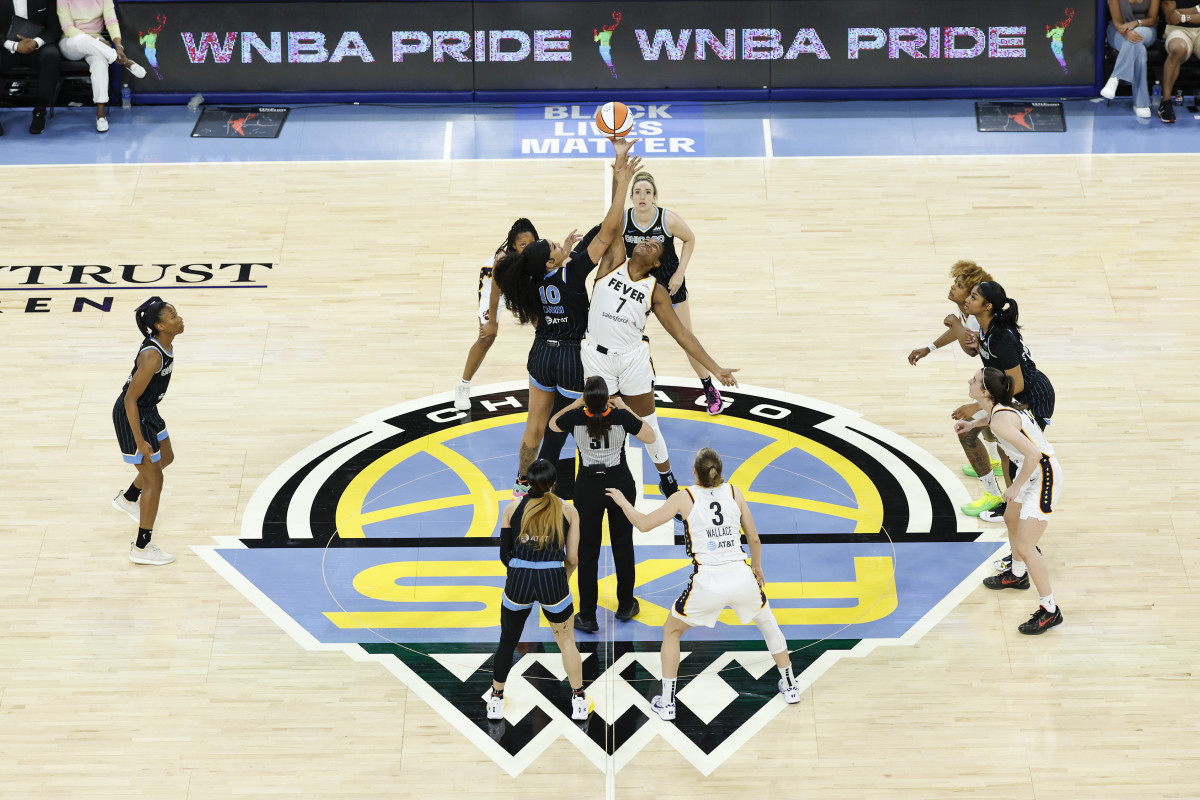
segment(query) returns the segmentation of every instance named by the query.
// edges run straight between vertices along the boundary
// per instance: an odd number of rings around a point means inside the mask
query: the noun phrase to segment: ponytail
[[[1026,409],[1026,405],[1014,400],[1014,380],[1012,376],[994,367],[988,367],[983,369],[983,380],[984,388],[991,397],[996,405],[1004,406],[1020,410]]]
[[[722,461],[719,455],[713,448],[705,447],[698,452],[694,462],[694,469],[699,485],[705,488],[715,488],[724,482]]]
[[[512,225],[505,239],[496,251],[498,258],[510,252],[515,252],[516,248],[515,241],[517,237],[523,233],[528,233],[532,235],[535,240],[539,238],[536,228],[530,220],[522,217],[517,219]]]
[[[608,405],[609,395],[606,380],[601,376],[592,376],[585,381],[583,395],[585,412],[587,416],[587,433],[590,438],[598,440],[604,438],[608,433],[612,426],[607,416],[610,410]]]
[[[135,321],[139,329],[145,337],[152,338],[157,332],[155,326],[167,304],[161,297],[154,296],[137,307],[135,311]]]
[[[1002,329],[1009,329],[1020,338],[1020,327],[1018,323],[1019,311],[1017,301],[1007,296],[1002,286],[994,281],[984,281],[978,284],[977,288],[984,300],[992,306],[992,312],[993,320],[988,332],[990,334]]]
[[[522,517],[519,537],[537,549],[544,549],[552,540],[555,547],[562,547],[566,541],[563,523],[563,501],[552,492],[557,477],[554,465],[545,459],[539,459],[530,466],[527,474],[530,489]]]

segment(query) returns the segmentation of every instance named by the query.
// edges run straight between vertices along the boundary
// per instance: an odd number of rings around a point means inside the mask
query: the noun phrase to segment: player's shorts
[[[502,598],[502,606],[511,610],[523,610],[531,608],[535,602],[541,605],[544,614],[551,622],[562,622],[574,613],[573,599],[562,562],[527,562],[514,558],[508,563],[508,574]]]
[[[142,463],[144,457],[137,447],[135,438],[129,424],[124,404],[124,393],[118,398],[113,410],[113,422],[118,442],[125,462],[136,465]],[[142,437],[149,443],[152,450],[151,462],[157,463],[161,458],[159,442],[168,438],[168,431],[165,423],[159,414],[156,405],[146,408],[138,407]]]
[[[1193,57],[1200,58],[1200,27],[1189,27],[1170,25],[1166,25],[1164,43],[1169,44],[1174,39],[1181,39],[1188,46],[1188,57]]]
[[[478,317],[480,324],[484,324],[490,321],[490,301],[493,277],[481,277],[480,282]],[[504,309],[505,305],[504,295],[501,293],[497,307],[499,311]]]
[[[1062,473],[1060,464],[1055,456],[1043,456],[1040,460],[1028,482],[1019,491],[1016,500],[1020,505],[1020,519],[1034,519],[1048,522],[1056,504],[1062,483]]]
[[[540,339],[536,338],[527,358],[527,369],[531,381],[536,387],[545,391],[557,391],[567,397],[578,398],[583,394],[584,374],[580,359],[580,344],[576,342]]]
[[[628,397],[646,394],[654,391],[655,375],[648,343],[645,339],[624,350],[610,351],[585,339],[581,347],[581,359],[584,372],[587,377],[599,376],[605,379],[610,395],[621,394]]]
[[[671,259],[669,263],[661,264],[652,270],[650,274],[655,277],[659,285],[669,289],[670,280],[678,269],[678,259]],[[686,280],[681,285],[679,291],[670,297],[673,306],[688,300],[688,294]]]
[[[742,624],[748,624],[767,604],[767,599],[748,564],[740,561],[715,566],[705,565],[696,566],[688,585],[673,606],[671,615],[691,626],[714,627],[720,613],[727,607],[731,607]]]

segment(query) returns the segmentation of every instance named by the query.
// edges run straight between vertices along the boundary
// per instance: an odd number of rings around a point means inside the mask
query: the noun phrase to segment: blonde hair
[[[956,280],[961,279],[968,290],[972,289],[980,283],[993,280],[992,276],[971,260],[959,260],[950,268],[950,276]]]
[[[637,183],[644,181],[649,183],[652,187],[654,196],[657,197],[657,187],[652,174],[646,171],[642,171],[635,175],[630,185],[630,195],[632,198],[634,189]]]
[[[519,535],[522,540],[530,543],[537,549],[544,549],[553,540],[554,546],[563,547],[565,540],[565,534],[563,528],[563,501],[552,492],[556,479],[556,471],[553,464],[546,460],[539,459],[530,466],[527,475],[532,490],[523,513]],[[534,497],[536,491],[541,493]]]
[[[694,461],[694,469],[699,485],[705,488],[714,488],[724,483],[722,459],[713,448],[705,447],[698,452]]]

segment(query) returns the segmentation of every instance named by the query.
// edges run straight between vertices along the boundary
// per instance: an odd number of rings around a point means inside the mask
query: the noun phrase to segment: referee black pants
[[[602,538],[604,514],[607,510],[612,553],[617,581],[618,610],[630,610],[634,600],[635,568],[632,525],[621,510],[606,494],[605,490],[610,487],[619,489],[630,503],[636,502],[635,483],[627,465],[619,465],[599,474],[587,467],[581,467],[576,481],[574,503],[580,517],[579,565],[578,570],[579,616],[595,620],[598,593],[597,574]]]

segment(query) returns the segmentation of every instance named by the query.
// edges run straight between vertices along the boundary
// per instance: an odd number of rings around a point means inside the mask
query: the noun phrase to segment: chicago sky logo
[[[307,649],[340,649],[356,661],[383,665],[508,773],[518,775],[559,737],[569,740],[600,770],[619,770],[659,736],[708,775],[779,713],[786,713],[772,661],[755,626],[741,626],[727,609],[715,629],[693,629],[684,640],[674,725],[657,719],[648,702],[659,691],[661,626],[692,571],[673,523],[635,537],[639,617],[617,624],[611,556],[601,554],[599,635],[577,634],[588,690],[597,708],[587,721],[571,721],[568,682],[547,623],[528,624],[506,687],[506,719],[487,721],[483,697],[490,687],[505,569],[498,559],[498,520],[509,494],[517,447],[526,418],[526,388],[514,382],[475,396],[473,413],[455,411],[450,394],[403,404],[370,415],[289,459],[259,487],[246,510],[241,537],[220,537],[217,544],[194,550]],[[728,480],[745,491],[761,534],[768,596],[788,643],[802,690],[847,653],[862,655],[880,644],[912,644],[979,584],[974,575],[1002,545],[985,539],[956,508],[969,498],[957,477],[921,449],[842,408],[787,393],[743,386],[721,417],[708,417],[699,391],[666,380],[657,387],[659,418],[682,474],[696,449],[709,444],[723,454]],[[661,502],[652,468],[640,446],[628,452],[645,508]]]

